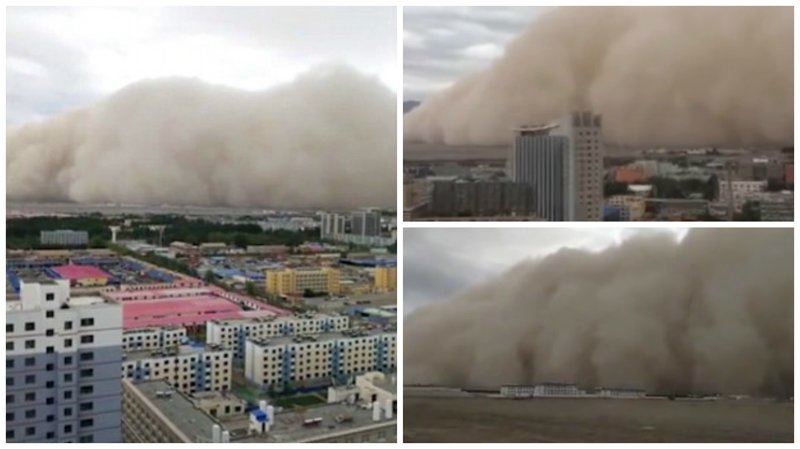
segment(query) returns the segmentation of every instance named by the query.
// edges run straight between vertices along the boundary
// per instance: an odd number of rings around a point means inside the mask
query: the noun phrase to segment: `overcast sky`
[[[7,9],[7,122],[13,124],[44,118],[89,103],[139,79],[169,76],[196,77],[208,82],[252,90],[263,89],[292,79],[298,74],[318,64],[330,62],[346,62],[365,73],[377,76],[396,92],[396,7],[189,7],[139,8],[11,7]]]
[[[502,55],[504,46],[517,35],[538,15],[545,11],[548,7],[405,7],[403,11],[404,30],[403,35],[404,57],[404,100],[422,100],[430,93],[448,86],[461,76],[485,68],[495,59]]]
[[[446,300],[465,288],[490,279],[526,258],[541,257],[567,247],[598,251],[641,233],[667,232],[682,236],[687,232],[687,228],[643,229],[639,228],[565,229],[540,228],[536,229],[478,228],[425,229],[421,228],[408,228],[404,230],[403,273],[403,297],[404,315],[423,304]]]

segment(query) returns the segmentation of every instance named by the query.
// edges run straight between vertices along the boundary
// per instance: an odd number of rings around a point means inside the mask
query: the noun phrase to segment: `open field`
[[[694,401],[583,399],[539,399],[516,400],[481,397],[424,397],[407,394],[404,399],[404,442],[793,442],[793,404],[751,400],[733,401]]]

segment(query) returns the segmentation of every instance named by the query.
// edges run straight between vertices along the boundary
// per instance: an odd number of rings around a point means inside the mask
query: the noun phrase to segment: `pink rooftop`
[[[52,270],[58,274],[61,278],[71,280],[76,280],[90,278],[103,278],[107,279],[111,277],[108,273],[94,266],[69,264],[55,267]]]
[[[230,295],[235,301],[246,300],[252,306],[258,306],[258,310],[246,311],[233,301],[221,296],[217,289],[207,288],[176,288],[174,289],[156,289],[150,290],[109,292],[104,295],[122,302],[123,310],[123,328],[127,329],[147,327],[177,325],[199,325],[211,320],[218,320],[283,315],[289,312],[277,307],[261,303],[242,295]]]

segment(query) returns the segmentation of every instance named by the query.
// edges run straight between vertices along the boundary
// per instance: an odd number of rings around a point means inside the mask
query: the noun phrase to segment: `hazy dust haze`
[[[465,386],[492,386],[546,382],[576,383],[585,387],[637,387],[653,392],[711,392],[780,395],[793,395],[793,252],[792,229],[705,229],[692,231],[680,242],[667,235],[640,235],[597,253],[568,248],[540,259],[523,261],[496,279],[445,301],[418,308],[405,321],[405,383]]]
[[[609,143],[631,145],[785,145],[793,142],[793,12],[791,7],[559,7],[542,15],[505,48],[505,53],[486,70],[465,76],[450,87],[432,95],[405,117],[404,140],[455,145],[489,145],[510,143],[513,127],[547,122],[575,109],[591,109],[604,116],[604,139]]]
[[[10,200],[33,201],[117,202],[124,203],[288,207],[328,207],[391,206],[395,204],[396,96],[375,78],[364,76],[349,68],[331,65],[316,68],[290,83],[256,93],[208,84],[195,79],[177,78],[146,80],[130,85],[94,105],[39,122],[7,129],[7,193]]]

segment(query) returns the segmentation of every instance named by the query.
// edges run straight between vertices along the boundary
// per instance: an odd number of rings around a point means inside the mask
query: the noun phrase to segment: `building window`
[[[47,311],[46,312],[46,318],[53,318],[54,316],[54,311],[50,310],[49,310]]]
[[[51,431],[52,432],[47,432],[46,437],[46,439],[54,439],[55,435],[55,433]]]
[[[46,336],[53,336],[54,334],[54,330],[52,329],[47,329],[46,332]]]
[[[7,351],[11,351],[14,350],[14,343],[12,342],[6,342],[6,347]]]
[[[83,361],[90,361],[94,359],[94,353],[92,352],[87,352],[85,353],[81,353],[80,356],[80,360]]]
[[[35,392],[30,392],[25,394],[25,401],[31,402],[29,401],[35,401],[35,396],[36,398]]]
[[[36,409],[26,410],[25,415],[26,419],[32,419],[36,417]]]
[[[91,343],[93,343],[94,340],[93,335],[84,335],[86,336],[81,336],[81,340],[80,340],[82,344]]]
[[[84,395],[93,393],[93,386],[89,385],[88,386],[84,386],[80,387],[80,394]]]
[[[84,369],[80,371],[80,376],[81,378],[92,377],[93,375],[93,369],[89,368],[90,369]]]
[[[35,329],[35,323],[33,322],[26,322],[25,325],[25,331],[34,331]]]
[[[80,326],[83,327],[93,326],[94,324],[94,319],[92,318],[82,318],[80,322]]]
[[[6,324],[6,332],[9,333],[13,333],[14,331],[14,325],[12,324]]]
[[[64,416],[72,416],[72,409],[71,407],[68,407],[64,408]]]
[[[7,430],[6,435],[6,439],[9,440],[14,439],[15,432],[12,430]]]
[[[35,384],[36,380],[36,376],[34,375],[26,375],[25,378],[25,383],[28,384]]]
[[[27,436],[31,436],[35,435],[35,427],[27,427],[26,430],[26,434]]]
[[[79,442],[82,443],[93,443],[93,435],[84,435],[79,438]]]
[[[93,402],[85,402],[80,404],[80,410],[83,411],[88,411],[93,410]]]
[[[93,419],[91,418],[87,419],[84,419],[80,421],[80,427],[82,428],[89,427],[93,425]]]
[[[35,349],[35,340],[26,340],[25,343],[25,348],[28,349]]]
[[[7,367],[7,369],[13,368],[14,366],[14,360],[12,359],[7,359],[6,363]]]
[[[72,431],[72,425],[65,425],[64,428],[64,433],[67,434],[71,433]]]
[[[55,297],[54,293],[46,293],[46,298],[45,296],[46,301],[52,301],[56,298]]]
[[[64,345],[67,349],[68,348],[72,347],[72,339],[69,338],[64,340]]]
[[[72,328],[72,322],[70,321],[66,321],[64,324],[64,330],[71,330]]]

